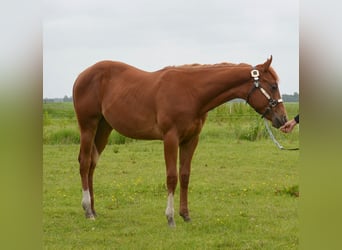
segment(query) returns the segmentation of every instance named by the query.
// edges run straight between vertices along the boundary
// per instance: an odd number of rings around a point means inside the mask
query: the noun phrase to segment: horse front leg
[[[164,136],[164,155],[166,166],[166,178],[168,193],[167,206],[165,212],[167,219],[169,227],[175,227],[174,212],[174,195],[177,184],[178,177],[177,174],[177,167],[178,145],[178,138],[175,133],[170,132]]]
[[[188,188],[190,176],[191,168],[191,161],[195,150],[198,143],[199,137],[197,136],[186,142],[180,145],[180,174],[179,178],[180,182],[180,206],[179,213],[183,218],[185,222],[191,221],[188,208]]]

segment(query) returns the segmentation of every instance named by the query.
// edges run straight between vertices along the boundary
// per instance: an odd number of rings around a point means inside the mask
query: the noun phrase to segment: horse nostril
[[[283,125],[287,122],[287,117],[285,116],[278,116],[280,117],[276,118],[277,124],[278,122],[277,127],[281,127]]]
[[[286,116],[283,116],[283,121],[285,124],[288,120]]]

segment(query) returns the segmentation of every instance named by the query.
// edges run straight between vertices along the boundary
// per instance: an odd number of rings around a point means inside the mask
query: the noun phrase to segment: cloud
[[[298,72],[295,68],[298,64],[298,19],[297,15],[298,9],[297,2],[293,0],[285,2],[275,2],[263,0],[256,2],[245,0],[236,2],[219,0],[205,1],[183,1],[177,0],[166,2],[152,0],[142,1],[62,1],[45,1],[44,38],[44,95],[48,97],[70,95],[70,86],[77,75],[81,70],[99,60],[105,59],[120,60],[146,70],[156,70],[167,65],[190,63],[215,63],[224,61],[239,62],[245,62],[255,64],[263,62],[271,53],[274,57],[274,66],[280,66],[279,76],[293,74],[287,82],[294,82],[287,92],[298,91]],[[291,60],[295,66],[289,66]]]

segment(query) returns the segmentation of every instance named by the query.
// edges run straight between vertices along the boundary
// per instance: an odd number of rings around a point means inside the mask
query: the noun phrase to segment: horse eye
[[[277,90],[278,88],[279,87],[275,84],[274,84],[271,86],[272,90]]]

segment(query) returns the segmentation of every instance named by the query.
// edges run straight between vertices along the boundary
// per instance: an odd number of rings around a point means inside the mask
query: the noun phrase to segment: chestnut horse
[[[153,72],[146,72],[121,62],[105,61],[99,62],[83,71],[76,80],[73,89],[73,99],[80,130],[80,148],[79,157],[80,171],[83,193],[82,205],[87,218],[94,219],[96,215],[94,207],[93,176],[96,164],[100,155],[106,146],[110,133],[114,129],[125,136],[137,139],[156,139],[163,140],[166,169],[166,180],[168,193],[167,206],[165,213],[170,226],[175,226],[174,215],[174,193],[179,177],[180,187],[180,204],[179,213],[186,222],[190,220],[188,205],[188,188],[192,158],[199,139],[199,135],[207,117],[207,112],[220,105],[234,98],[243,98],[261,115],[271,121],[273,126],[278,128],[287,121],[286,112],[278,88],[278,77],[271,65],[272,55],[265,63],[257,65],[223,63],[211,65],[201,65],[197,64],[169,67]],[[179,176],[177,169],[177,162],[179,152]]]

